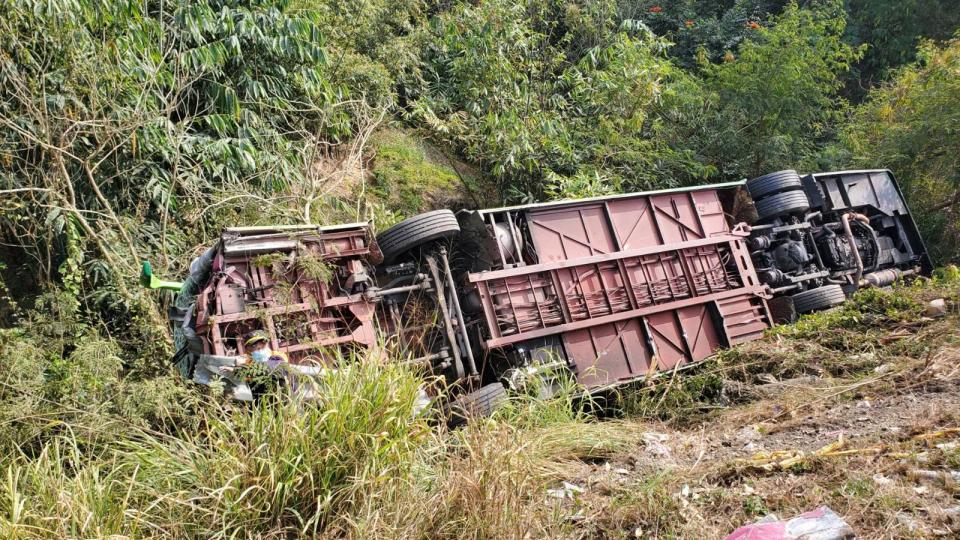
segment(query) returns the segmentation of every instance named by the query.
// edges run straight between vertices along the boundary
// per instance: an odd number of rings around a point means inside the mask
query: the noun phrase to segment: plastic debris
[[[669,440],[669,436],[665,434],[650,432],[646,432],[642,434],[645,445],[646,452],[657,456],[666,457],[670,457],[670,449],[663,443]]]
[[[898,522],[909,532],[918,532],[922,530],[921,524],[912,516],[906,512],[900,511],[895,516]]]
[[[547,494],[552,497],[559,499],[573,499],[578,495],[584,493],[584,489],[580,486],[564,481],[561,487],[547,490]]]
[[[855,538],[855,534],[852,528],[838,515],[827,506],[823,506],[787,520],[779,520],[775,515],[767,516],[756,523],[738,528],[734,532],[727,536],[725,540],[843,540]]]
[[[948,487],[956,485],[960,480],[960,471],[940,471],[924,469],[911,469],[908,473],[908,477],[920,483],[926,483]]]
[[[876,473],[872,478],[875,483],[879,485],[887,485],[892,484],[893,480],[883,475],[884,474]]]
[[[937,318],[945,316],[947,312],[946,302],[942,297],[928,302],[925,308],[924,315],[931,318]]]
[[[916,461],[922,463],[928,461],[925,453],[905,452],[895,452],[892,445],[881,444],[858,448],[847,448],[847,443],[842,434],[837,441],[828,444],[812,452],[805,452],[801,450],[781,450],[765,452],[757,452],[748,458],[734,460],[735,465],[759,471],[770,472],[788,470],[792,467],[808,462],[813,458],[840,457],[858,455],[883,455],[893,458],[904,458],[911,457]],[[917,435],[908,440],[916,442],[926,442],[932,445],[937,440],[960,435],[960,428],[948,428]]]

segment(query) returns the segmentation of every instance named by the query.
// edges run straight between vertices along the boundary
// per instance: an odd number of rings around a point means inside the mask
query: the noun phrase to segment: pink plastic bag
[[[776,520],[776,516],[770,516],[756,523],[738,528],[734,532],[727,536],[725,540],[846,540],[855,538],[855,533],[845,521],[828,507],[822,506],[811,511],[787,520]]]

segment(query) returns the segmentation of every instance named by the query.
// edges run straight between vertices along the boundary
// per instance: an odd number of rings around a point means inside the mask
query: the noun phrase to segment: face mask
[[[265,362],[269,360],[270,354],[270,350],[267,348],[262,348],[251,353],[252,359],[257,362]]]

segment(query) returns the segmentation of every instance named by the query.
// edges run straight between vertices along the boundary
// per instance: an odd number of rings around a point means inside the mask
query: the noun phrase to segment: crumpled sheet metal
[[[200,354],[194,369],[193,382],[204,385],[210,385],[212,381],[219,380],[227,383],[227,387],[234,399],[242,401],[253,401],[253,395],[249,385],[232,372],[222,370],[226,367],[234,367],[242,357]],[[284,364],[282,368],[291,390],[302,399],[315,399],[317,394],[317,387],[316,378],[322,376],[331,370],[322,366],[315,366],[291,364]],[[272,369],[280,368],[279,364],[273,363],[268,366]]]
[[[856,536],[852,528],[838,515],[827,506],[823,506],[787,520],[777,520],[776,516],[770,516],[756,523],[738,528],[734,532],[727,536],[725,540],[843,540],[852,539]]]

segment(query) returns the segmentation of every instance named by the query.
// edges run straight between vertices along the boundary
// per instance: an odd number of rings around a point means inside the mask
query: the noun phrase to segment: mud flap
[[[787,296],[773,298],[767,301],[768,307],[774,324],[788,324],[798,321],[798,316],[794,304],[793,299]]]

